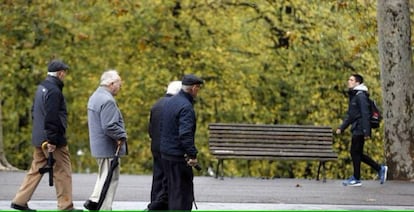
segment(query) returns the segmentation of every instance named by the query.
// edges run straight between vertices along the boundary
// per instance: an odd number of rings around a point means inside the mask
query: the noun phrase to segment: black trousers
[[[352,159],[353,164],[354,174],[353,176],[358,180],[360,180],[360,170],[361,162],[363,162],[371,167],[378,172],[381,170],[381,166],[373,160],[368,156],[363,153],[364,143],[365,143],[365,139],[363,135],[354,135],[353,137],[352,135],[352,140],[350,152]]]
[[[153,174],[151,192],[151,203],[147,206],[149,210],[168,210],[168,197],[167,178],[164,173],[164,170],[160,152],[152,152],[153,158]]]
[[[191,211],[194,198],[194,191],[193,180],[194,176],[193,174],[192,167],[188,166],[184,160],[180,161],[174,161],[163,159],[164,166],[165,170],[164,170],[167,177],[168,185],[168,210],[182,210]]]

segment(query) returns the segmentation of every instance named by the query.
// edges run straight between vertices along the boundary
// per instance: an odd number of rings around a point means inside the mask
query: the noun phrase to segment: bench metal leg
[[[322,163],[322,161],[319,161],[318,171],[317,172],[317,176],[316,180],[319,181],[319,176]]]
[[[217,179],[219,174],[219,170],[220,160],[220,158],[217,163],[215,177]]]
[[[323,182],[326,182],[326,172],[325,161],[320,161],[319,163],[317,175],[317,179],[315,180],[319,181],[319,177],[321,168],[322,166],[322,170]]]
[[[223,180],[224,176],[224,172],[223,165],[224,167],[223,159],[218,159],[218,161],[216,169],[216,174],[215,178],[217,179],[220,172],[221,174],[220,174],[221,176],[221,180]],[[219,172],[219,170],[220,170],[222,171]]]

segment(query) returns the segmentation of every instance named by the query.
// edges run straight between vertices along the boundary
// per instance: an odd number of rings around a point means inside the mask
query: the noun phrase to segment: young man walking
[[[353,164],[353,168],[354,174],[347,180],[343,182],[343,186],[361,186],[360,171],[361,162],[365,163],[377,171],[380,178],[380,183],[383,184],[386,180],[388,167],[384,165],[380,165],[363,153],[363,151],[365,140],[370,139],[371,135],[370,116],[370,106],[368,96],[368,88],[363,83],[363,77],[358,74],[352,74],[348,80],[348,84],[349,104],[347,114],[339,128],[335,132],[340,135],[350,124],[351,126],[351,131],[352,135],[350,152]]]

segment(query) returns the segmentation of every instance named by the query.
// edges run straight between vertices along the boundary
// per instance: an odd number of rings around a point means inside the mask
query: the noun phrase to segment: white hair
[[[103,86],[107,86],[116,81],[120,80],[120,77],[117,71],[115,70],[108,70],[103,73],[100,80],[100,85]]]
[[[169,83],[166,94],[176,95],[181,89],[182,85],[181,81],[173,81]]]
[[[47,75],[57,77],[57,72],[48,72]]]
[[[192,85],[182,85],[182,90],[186,92],[189,92],[191,89]]]

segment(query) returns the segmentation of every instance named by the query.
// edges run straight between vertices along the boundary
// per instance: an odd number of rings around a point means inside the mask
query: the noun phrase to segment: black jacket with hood
[[[353,89],[349,90],[349,104],[347,113],[340,127],[340,130],[343,131],[351,124],[351,131],[352,135],[363,135],[366,137],[371,137],[370,114],[370,105],[368,96],[368,88],[364,84],[360,84]]]

